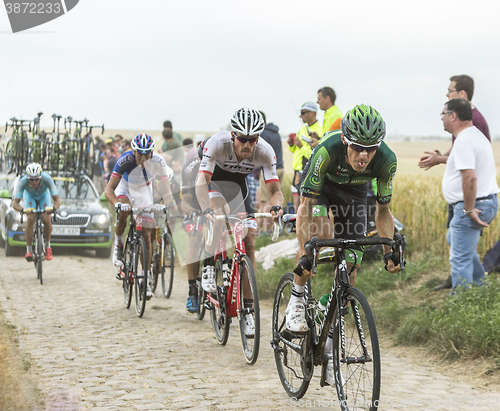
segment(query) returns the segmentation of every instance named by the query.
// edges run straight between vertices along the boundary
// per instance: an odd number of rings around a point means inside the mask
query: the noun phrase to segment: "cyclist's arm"
[[[193,197],[193,193],[189,191],[187,192],[183,192],[182,198],[181,201],[181,206],[182,210],[186,215],[190,215],[190,213],[196,210],[191,206],[191,202]]]
[[[174,203],[175,204],[171,189],[170,181],[168,177],[162,177],[164,178],[160,178],[159,183],[160,191],[162,198],[162,203],[166,205],[170,205]]]
[[[209,197],[208,186],[211,180],[212,174],[207,173],[203,172],[200,172],[197,178],[195,188],[196,195],[202,211],[207,210],[205,209],[211,208],[211,205]]]
[[[394,222],[392,214],[389,208],[389,204],[380,204],[377,202],[376,206],[375,219],[376,227],[380,237],[393,238],[394,236]],[[400,266],[395,266],[392,260],[389,260],[387,264],[387,270],[392,273],[396,273],[401,270]],[[382,245],[384,255],[392,251],[391,247],[386,245]]]
[[[23,206],[22,208],[20,204],[21,199],[17,198],[15,198],[12,203],[12,208],[17,211],[20,212],[23,210]]]
[[[317,198],[301,196],[301,203],[298,208],[297,213],[297,237],[299,245],[299,251],[298,255],[301,256],[305,254],[305,243],[311,239],[309,229],[313,221],[313,208],[316,203]]]
[[[59,208],[61,204],[61,200],[59,195],[54,195],[52,196],[53,202],[53,207],[55,210],[59,209]]]
[[[109,180],[109,181],[104,190],[106,199],[111,203],[114,208],[116,204],[120,202],[116,196],[114,192],[120,181],[120,178],[116,177],[117,176],[112,175]]]
[[[270,195],[270,200],[271,206],[272,206],[276,205],[283,206],[284,201],[284,197],[282,192],[281,189],[279,180],[277,181],[269,181],[266,185]],[[283,212],[281,209],[278,216],[282,216]]]

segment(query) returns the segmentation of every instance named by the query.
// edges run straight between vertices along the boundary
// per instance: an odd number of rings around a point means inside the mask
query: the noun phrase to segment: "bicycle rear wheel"
[[[378,338],[373,314],[367,300],[360,290],[352,287],[347,289],[344,294],[344,307],[349,303],[347,313],[339,318],[338,307],[335,314],[334,335],[334,343],[333,352],[337,394],[343,411],[367,410],[377,411],[380,393],[380,356]],[[342,341],[341,329],[342,321],[345,335],[344,341]],[[345,346],[344,352],[341,347]]]
[[[172,236],[168,233],[164,233],[162,240],[163,254],[163,263],[161,267],[161,275],[163,294],[165,298],[169,298],[171,294],[172,290],[174,273],[174,261],[175,257]]]
[[[43,272],[42,268],[43,254],[43,236],[42,229],[41,225],[37,225],[36,231],[35,244],[35,263],[37,271],[37,279],[39,279],[41,284],[43,284]]]
[[[124,295],[124,303],[127,309],[130,308],[132,297],[134,280],[133,271],[132,252],[129,240],[127,241],[124,247],[123,254],[123,259],[122,276],[123,274],[122,280]]]
[[[221,345],[225,345],[228,339],[229,333],[230,318],[227,317],[227,289],[223,286],[222,265],[222,257],[219,257],[215,262],[215,275],[217,287],[217,291],[211,294],[212,297],[218,301],[219,307],[217,307],[212,303],[210,303],[211,307],[210,310],[212,323],[217,341]]]
[[[204,251],[204,247],[203,245],[206,241],[202,240],[198,260],[199,264],[198,272],[197,276],[196,281],[198,296],[198,306],[197,317],[199,320],[203,320],[206,310],[205,301],[206,303],[206,293],[203,289],[201,285],[201,275],[203,266],[204,256],[205,256]]]
[[[307,344],[312,340],[304,335],[291,333],[286,328],[286,310],[291,296],[294,277],[292,273],[286,273],[279,281],[275,296],[273,308],[272,330],[273,338],[271,345],[273,346],[276,365],[279,377],[284,389],[289,396],[298,399],[303,397],[307,390],[312,376],[311,370],[305,366],[302,353],[305,344]],[[301,349],[293,348],[284,342],[284,340]],[[306,373],[303,372],[307,368]]]
[[[146,304],[147,288],[147,275],[148,269],[145,263],[146,259],[146,246],[145,241],[143,237],[139,237],[137,240],[135,251],[136,250],[135,256],[134,267],[134,282],[136,309],[136,314],[141,318],[144,313]]]
[[[249,257],[245,255],[241,259],[239,265],[240,287],[239,294],[239,298],[241,306],[241,311],[239,317],[241,339],[245,358],[248,364],[253,365],[258,358],[260,342],[260,311],[257,284],[254,269],[251,261]],[[253,335],[252,332],[252,324],[253,326]]]

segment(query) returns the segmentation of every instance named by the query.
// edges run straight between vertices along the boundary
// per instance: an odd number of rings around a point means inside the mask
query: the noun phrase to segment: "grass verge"
[[[42,400],[40,392],[36,387],[30,374],[31,363],[27,357],[19,349],[16,338],[16,334],[12,325],[6,322],[0,312],[0,410],[5,411],[27,411],[42,410]]]

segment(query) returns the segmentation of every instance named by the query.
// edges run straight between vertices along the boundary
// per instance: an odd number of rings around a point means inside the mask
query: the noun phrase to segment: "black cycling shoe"
[[[452,287],[452,285],[451,274],[445,281],[444,283],[438,286],[434,287],[434,291],[437,291],[445,289],[451,289]]]

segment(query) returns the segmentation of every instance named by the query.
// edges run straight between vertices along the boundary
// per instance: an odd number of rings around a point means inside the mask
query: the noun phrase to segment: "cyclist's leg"
[[[28,261],[32,261],[32,251],[33,233],[33,229],[36,217],[35,214],[29,214],[25,216],[26,220],[25,233],[26,241],[26,245],[27,251],[25,256]],[[23,194],[23,204],[24,208],[31,208],[36,209],[36,202],[26,190]]]
[[[188,279],[188,295],[187,310],[192,313],[197,312],[199,303],[198,298],[198,291],[196,282],[199,269],[200,261],[198,261],[199,249],[200,251],[203,230],[197,230],[194,235],[189,235],[187,253],[186,267]]]
[[[120,267],[122,266],[124,240],[123,239],[123,234],[125,230],[127,223],[127,219],[131,212],[132,211],[121,211],[118,222],[115,225],[115,243],[113,255],[113,262],[115,266]],[[115,190],[115,194],[121,203],[131,205],[130,196],[128,187],[128,183],[123,177]]]
[[[52,224],[51,215],[45,213],[41,216],[44,226],[44,234],[46,243],[45,245],[50,247],[50,241],[52,230]],[[38,201],[39,209],[44,209],[48,207],[51,207],[52,203],[50,193],[47,189],[43,198]]]

